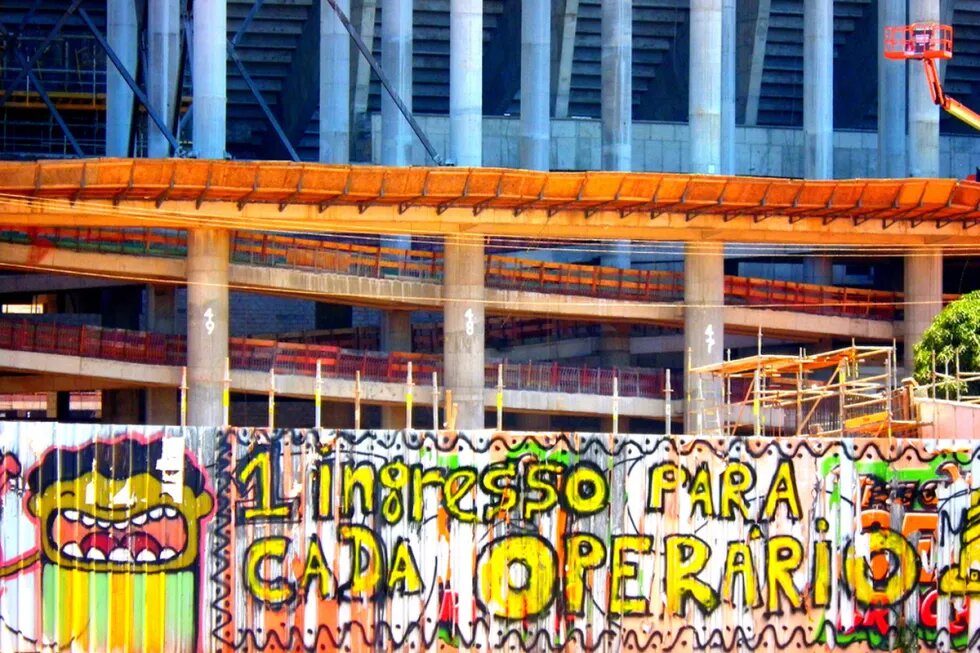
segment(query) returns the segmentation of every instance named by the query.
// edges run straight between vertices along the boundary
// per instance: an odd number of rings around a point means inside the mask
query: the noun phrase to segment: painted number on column
[[[474,335],[475,329],[474,312],[472,308],[468,308],[464,313],[465,323],[465,332],[468,337]]]
[[[705,341],[707,348],[707,353],[711,354],[713,347],[715,343],[713,326],[710,323],[705,329],[704,333],[705,335]]]
[[[214,315],[213,309],[209,306],[203,315],[206,319],[204,325],[206,331],[209,336],[213,334],[215,328]]]

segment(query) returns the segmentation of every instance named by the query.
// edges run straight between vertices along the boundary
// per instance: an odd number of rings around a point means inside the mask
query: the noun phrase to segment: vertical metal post
[[[439,419],[439,404],[440,398],[438,386],[437,371],[432,371],[432,406],[433,428],[434,432],[440,430]]]
[[[665,369],[665,435],[670,438],[672,425],[672,394],[670,369]]]
[[[498,364],[498,374],[496,400],[497,424],[497,431],[503,431],[503,390],[504,386],[503,381],[503,364]]]
[[[413,390],[412,362],[409,360],[407,368],[407,376],[405,402],[406,406],[406,429],[411,431],[412,427]]]
[[[276,389],[274,368],[270,368],[269,375],[269,384],[270,382],[268,400],[268,428],[271,432],[274,428],[275,420],[275,399]]]
[[[230,392],[231,384],[230,361],[230,357],[226,357],[223,381],[222,402],[223,415],[222,422],[224,426],[230,426]]]
[[[354,412],[354,416],[355,430],[361,430],[361,379],[360,370],[355,371],[355,378],[354,399],[355,403]]]
[[[180,392],[180,424],[183,429],[187,426],[187,393],[188,389],[187,374],[187,367],[183,365],[182,370]]]
[[[892,437],[892,422],[893,418],[892,411],[892,378],[891,353],[889,350],[886,357],[886,383],[885,387],[886,413],[888,437]]]
[[[322,425],[321,416],[322,418],[322,360],[318,359],[316,362],[315,391],[315,411],[314,428],[320,429]]]
[[[618,435],[619,421],[619,400],[618,375],[614,375],[613,380],[612,420],[612,431],[614,436]]]

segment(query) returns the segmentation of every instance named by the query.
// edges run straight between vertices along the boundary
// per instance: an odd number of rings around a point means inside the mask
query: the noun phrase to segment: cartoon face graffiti
[[[203,475],[190,458],[180,453],[176,472],[161,462],[165,460],[163,438],[147,442],[125,437],[115,441],[90,443],[76,449],[58,448],[47,451],[27,476],[28,496],[25,507],[37,523],[41,569],[42,633],[45,641],[58,645],[82,645],[91,650],[127,649],[148,651],[195,650],[199,559],[202,524],[214,506]]]

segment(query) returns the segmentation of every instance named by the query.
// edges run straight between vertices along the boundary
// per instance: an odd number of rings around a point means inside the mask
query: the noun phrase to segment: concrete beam
[[[229,285],[237,290],[382,308],[439,310],[443,304],[443,290],[441,284],[388,278],[382,279],[279,267],[232,264],[229,268]],[[615,322],[679,325],[683,320],[682,304],[619,301],[585,296],[487,288],[485,292],[486,311],[490,313]],[[771,334],[827,334],[886,341],[902,334],[900,323],[775,310],[725,306],[725,329],[754,334],[760,325]],[[109,276],[132,274],[134,280],[182,283],[186,278],[185,260],[112,254],[100,254],[45,248],[46,256],[32,266],[50,266],[60,271]],[[35,247],[6,244],[0,250],[0,266],[19,265],[32,258]]]
[[[501,13],[498,18],[496,29],[485,49],[483,72],[483,115],[503,115],[508,109],[515,96],[521,87],[521,48],[517,46],[521,41],[522,18],[522,2],[518,0],[504,0]]]
[[[737,18],[738,42],[736,50],[737,65],[736,90],[736,121],[748,126],[757,124],[763,70],[769,27],[771,0],[740,0],[737,4]]]
[[[0,294],[17,293],[42,293],[73,290],[79,290],[128,285],[132,283],[127,281],[116,281],[106,278],[77,276],[69,274],[13,274],[0,277]]]
[[[84,391],[95,390],[109,390],[140,387],[137,383],[128,380],[39,373],[29,373],[20,375],[0,376],[0,394],[10,394]]]
[[[551,84],[555,118],[568,118],[569,104],[574,48],[577,26],[579,0],[554,0],[552,6],[552,23],[553,27],[552,42],[552,79]]]

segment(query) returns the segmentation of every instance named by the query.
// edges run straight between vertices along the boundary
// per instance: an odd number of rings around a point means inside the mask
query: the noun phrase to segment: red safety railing
[[[404,250],[316,239],[257,233],[237,232],[232,242],[231,260],[238,263],[280,267],[285,266],[346,275],[404,278],[436,282],[441,280],[443,264],[442,253],[422,250]],[[486,282],[488,287],[647,302],[675,302],[683,299],[683,274],[676,272],[623,269],[609,267],[543,262],[501,255],[488,255],[486,259]],[[899,319],[903,293],[734,276],[725,277],[726,304],[751,306],[818,314],[889,320]],[[0,232],[0,238],[9,242],[28,242],[41,246],[164,256],[185,256],[186,242],[183,231],[154,229],[44,228],[18,232],[10,231]]]
[[[229,357],[232,369],[268,372],[271,368],[279,375],[314,376],[318,360],[324,377],[352,379],[359,370],[362,380],[398,383],[407,381],[408,363],[412,363],[414,381],[420,385],[428,384],[433,370],[442,376],[441,362],[438,356],[418,353],[355,351],[333,346],[238,338],[230,338]],[[167,335],[135,331],[32,321],[27,319],[0,318],[0,349],[78,356],[143,364],[180,366],[186,364],[186,338],[180,335]],[[504,366],[504,384],[507,389],[606,395],[613,395],[613,377],[619,375],[619,396],[629,397],[662,398],[664,394],[664,375],[663,371],[562,366],[552,363],[487,363],[485,371],[486,388],[497,387],[498,364]],[[680,390],[675,383],[675,397]]]

